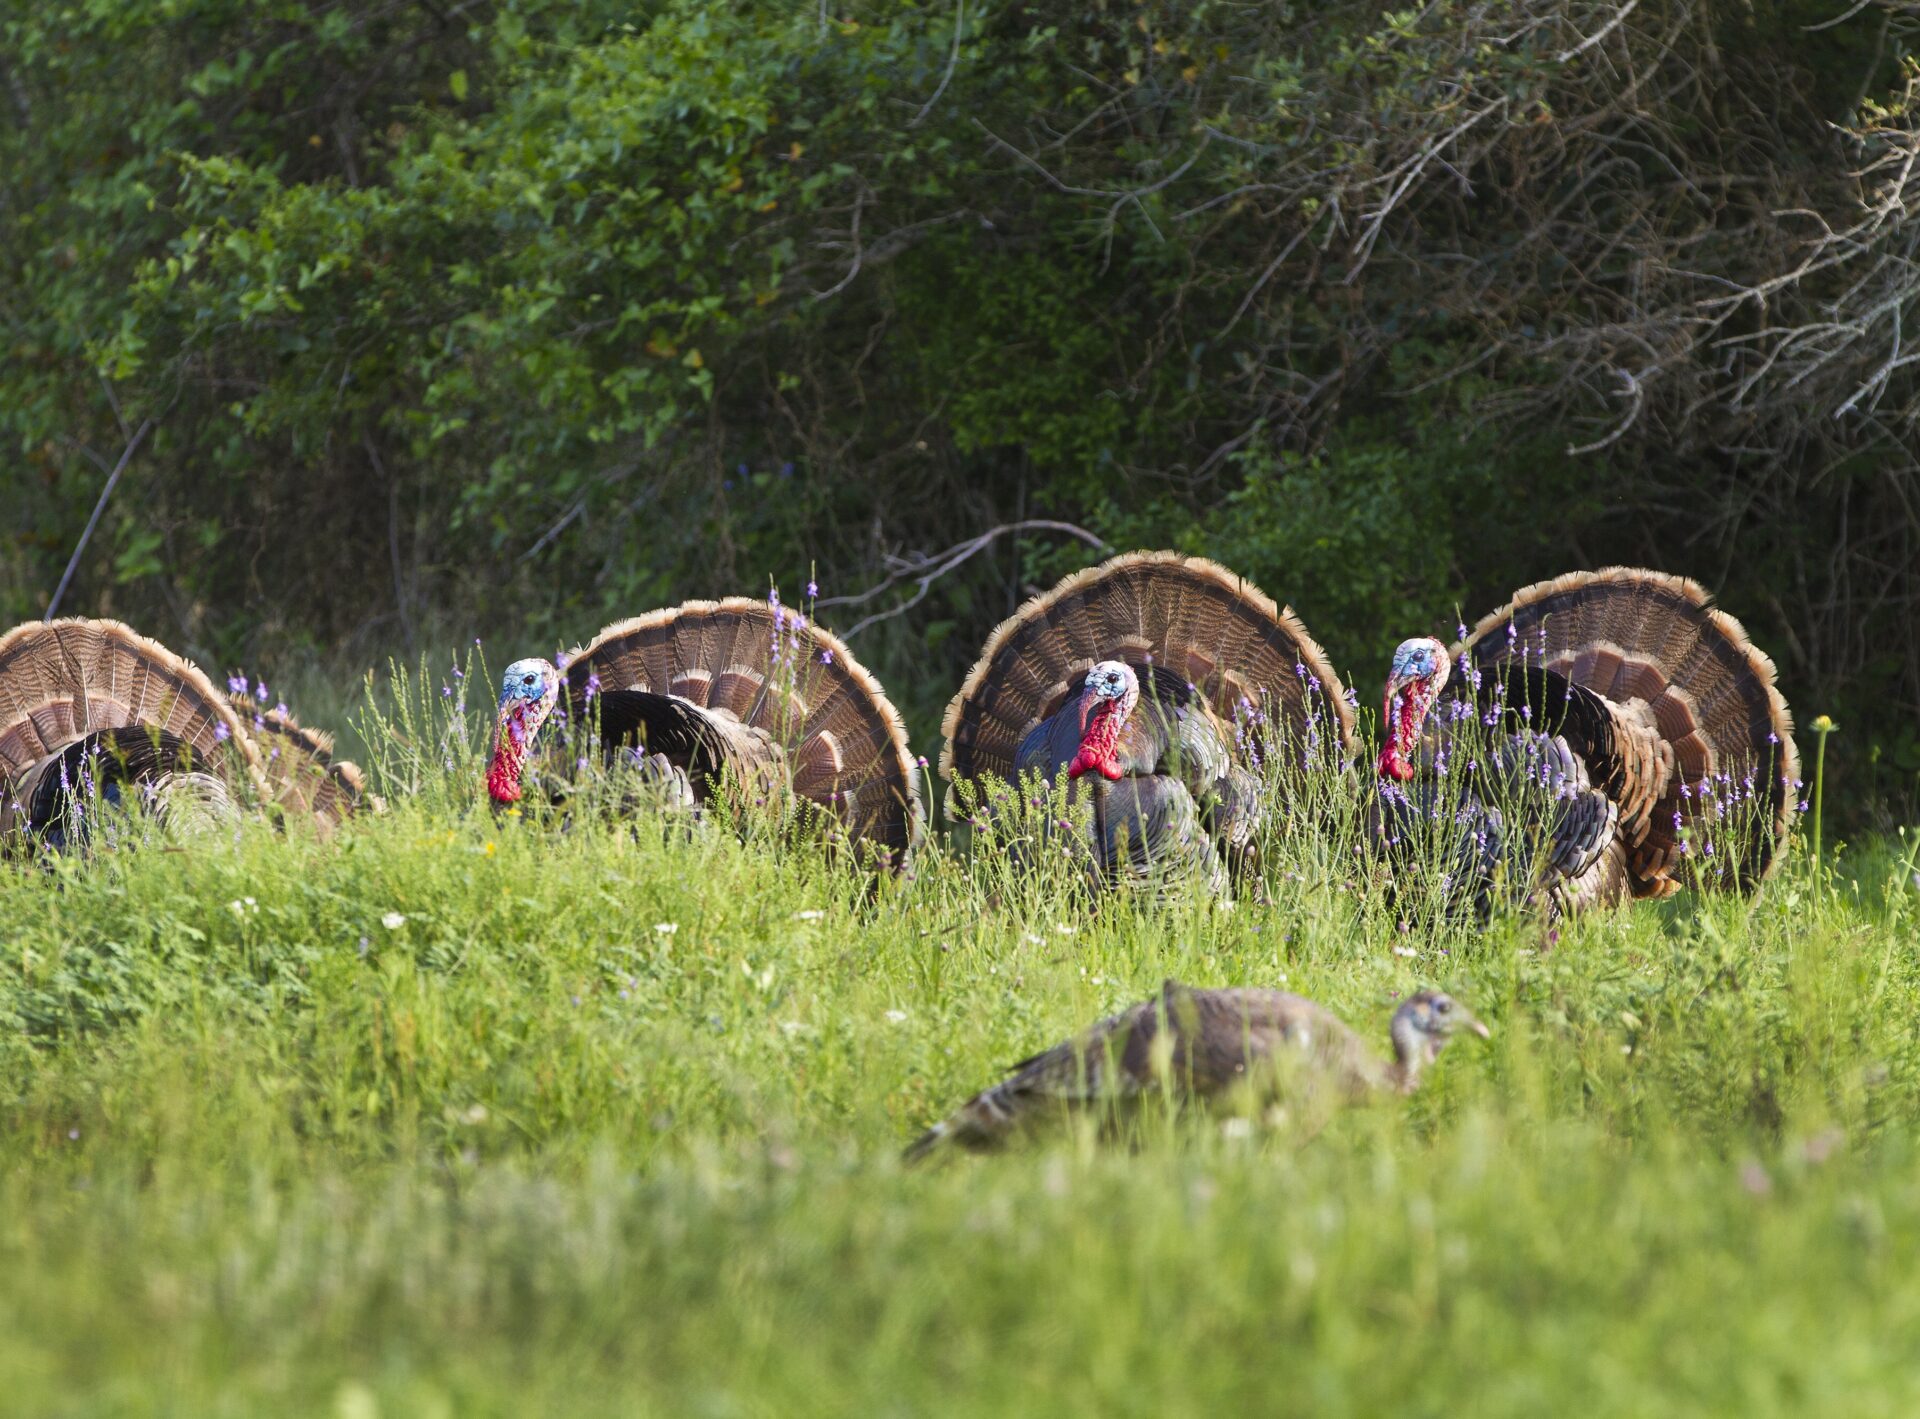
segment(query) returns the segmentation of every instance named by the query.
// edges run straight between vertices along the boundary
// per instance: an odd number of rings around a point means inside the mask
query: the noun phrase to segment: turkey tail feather
[[[368,792],[363,771],[353,761],[336,759],[332,734],[301,723],[282,707],[260,708],[240,693],[229,699],[238,716],[247,723],[250,736],[262,754],[263,770],[274,801],[284,808],[311,815],[326,833],[364,807],[384,810],[383,801]]]
[[[822,808],[849,839],[882,853],[896,871],[905,866],[925,828],[916,772],[900,718],[878,682],[837,638],[800,613],[756,600],[736,597],[718,601],[695,601],[610,625],[567,661],[568,697],[577,704],[590,703],[589,679],[597,678],[597,692],[613,703],[624,691],[675,697],[703,713],[709,749],[722,749],[747,772],[782,771],[795,794]]]
[[[1687,578],[1642,569],[1615,567],[1566,575],[1523,588],[1508,605],[1484,618],[1456,651],[1484,673],[1506,674],[1514,661],[1559,677],[1605,702],[1610,717],[1616,780],[1639,785],[1621,800],[1633,893],[1657,896],[1671,890],[1684,852],[1677,821],[1710,829],[1715,814],[1746,798],[1764,811],[1767,828],[1737,846],[1739,884],[1750,889],[1771,871],[1790,826],[1799,763],[1790,713],[1777,688],[1775,666],[1734,617],[1714,607],[1706,590]]]

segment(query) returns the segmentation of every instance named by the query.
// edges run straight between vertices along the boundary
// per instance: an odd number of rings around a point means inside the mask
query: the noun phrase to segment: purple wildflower
[[[230,737],[230,732],[225,723],[217,723],[215,729],[215,737],[218,742],[226,742]]]

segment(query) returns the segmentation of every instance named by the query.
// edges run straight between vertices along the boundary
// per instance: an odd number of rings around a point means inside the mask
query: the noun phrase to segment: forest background
[[[217,667],[301,663],[343,675],[483,632],[542,652],[586,638],[605,620],[692,596],[820,586],[818,610],[884,678],[921,745],[987,629],[1033,588],[1113,547],[1173,546],[1214,555],[1292,604],[1363,690],[1399,638],[1471,621],[1529,579],[1618,560],[1687,572],[1713,587],[1779,661],[1789,702],[1842,721],[1831,763],[1851,815],[1882,827],[1920,794],[1920,79],[1920,3],[1512,0],[1391,10],[1365,3],[591,2],[88,0],[5,7],[0,53],[0,624],[42,614],[113,469],[123,470],[61,609],[118,616]]]

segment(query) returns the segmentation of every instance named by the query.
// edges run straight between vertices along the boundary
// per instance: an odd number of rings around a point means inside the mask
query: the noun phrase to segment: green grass
[[[1830,884],[1798,856],[1755,902],[1698,896],[1569,924],[1552,947],[1526,918],[1401,934],[1389,907],[1311,832],[1278,843],[1267,868],[1272,904],[1088,907],[1056,864],[1032,874],[930,852],[916,880],[868,894],[809,855],[669,829],[499,820],[475,804],[465,748],[448,776],[430,725],[387,743],[394,810],[323,843],[255,824],[234,835],[0,872],[0,1052],[0,1409],[30,1415],[1398,1414],[1911,1414],[1920,1409],[1920,956],[1907,843],[1842,854]],[[1232,1137],[1208,1118],[1153,1112],[1124,1144],[1067,1128],[1011,1153],[902,1170],[899,1146],[1007,1064],[1172,976],[1197,984],[1284,984],[1324,1002],[1382,1045],[1394,997],[1426,983],[1449,987],[1495,1028],[1493,1043],[1456,1042],[1419,1096]]]

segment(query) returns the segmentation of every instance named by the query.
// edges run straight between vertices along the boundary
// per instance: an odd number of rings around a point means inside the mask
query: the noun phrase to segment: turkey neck
[[[1391,1034],[1394,1059],[1382,1068],[1382,1081],[1388,1090],[1403,1095],[1411,1094],[1417,1087],[1428,1059],[1423,1045],[1401,1018],[1396,1017]]]

